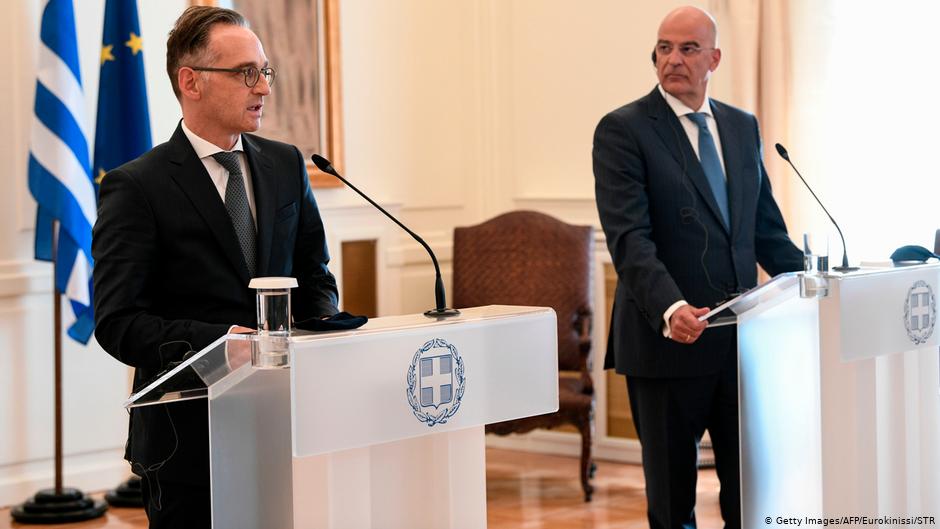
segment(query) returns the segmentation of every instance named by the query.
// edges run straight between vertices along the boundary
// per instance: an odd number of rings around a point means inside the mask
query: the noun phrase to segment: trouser
[[[685,378],[650,378],[627,376],[627,384],[633,418],[641,445],[648,507],[650,529],[694,529],[696,525],[694,512],[696,492],[698,443],[706,430],[710,433],[720,485],[719,503],[726,529],[740,529],[741,523],[736,343],[731,350],[726,353],[721,370],[713,375]]]

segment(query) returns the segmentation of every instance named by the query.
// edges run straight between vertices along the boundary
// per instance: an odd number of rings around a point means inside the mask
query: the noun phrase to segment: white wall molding
[[[77,488],[86,493],[97,492],[114,488],[130,475],[130,468],[127,462],[123,460],[123,447],[103,449],[79,454],[66,455],[63,460],[63,486]],[[41,489],[54,487],[54,461],[51,457],[42,459],[25,461],[0,466],[0,508],[24,502]]]
[[[391,266],[402,267],[430,265],[431,261],[425,249],[407,234],[403,234],[388,251],[387,263]],[[439,231],[430,234],[426,237],[421,235],[434,252],[440,264],[452,262],[452,253],[453,249],[452,232]]]
[[[559,218],[571,224],[591,225],[599,228],[600,223],[595,201],[593,197],[564,197],[538,196],[521,196],[514,199],[515,208],[539,211]]]
[[[394,244],[396,233],[401,229],[370,204],[363,202],[355,205],[332,205],[320,208],[327,237],[329,253],[331,257],[330,268],[336,278],[342,301],[343,281],[341,272],[343,264],[342,244],[349,241],[376,240],[376,290],[378,315],[396,314],[401,303],[400,274],[388,261],[388,248]],[[387,203],[382,206],[393,215],[398,216],[400,204],[394,203]]]
[[[52,294],[52,264],[33,260],[23,261],[6,261],[0,262],[0,298],[12,298],[36,294]]]

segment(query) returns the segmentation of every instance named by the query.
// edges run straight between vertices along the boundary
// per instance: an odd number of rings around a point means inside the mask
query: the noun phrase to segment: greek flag
[[[76,320],[68,329],[69,336],[85,345],[94,330],[91,276],[92,272],[91,241],[92,227],[96,219],[96,191],[92,176],[87,137],[83,95],[72,0],[47,0],[44,6],[41,21],[38,69],[28,168],[29,188],[38,205],[35,244],[35,256],[37,260],[56,261],[55,288],[70,300]],[[53,223],[59,221],[57,233],[53,235]]]

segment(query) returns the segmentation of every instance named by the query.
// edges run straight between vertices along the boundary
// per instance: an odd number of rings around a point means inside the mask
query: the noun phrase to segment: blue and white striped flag
[[[35,258],[41,260],[57,260],[56,288],[70,300],[77,321],[68,328],[69,337],[86,344],[94,329],[91,276],[93,264],[91,253],[92,227],[96,218],[96,191],[91,171],[76,34],[72,0],[47,0],[42,13],[35,104],[31,133],[28,171],[30,191],[38,203],[35,245]],[[53,220],[60,221],[57,236],[52,235]],[[52,246],[57,239],[55,253]]]

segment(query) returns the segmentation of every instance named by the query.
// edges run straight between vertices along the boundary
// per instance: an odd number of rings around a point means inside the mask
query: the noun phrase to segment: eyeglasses
[[[713,50],[716,48],[703,48],[695,44],[683,44],[677,47],[682,57],[692,57],[705,50]],[[656,55],[660,57],[668,56],[672,54],[675,47],[671,44],[667,43],[661,43],[656,45],[655,50]]]
[[[232,73],[242,73],[244,76],[245,83],[249,88],[253,88],[257,84],[262,74],[265,78],[268,85],[273,85],[276,77],[276,70],[270,67],[258,68],[251,66],[243,68],[224,68],[202,67],[192,67],[188,67],[195,71],[223,72]]]

